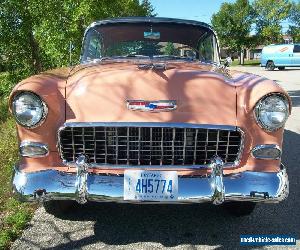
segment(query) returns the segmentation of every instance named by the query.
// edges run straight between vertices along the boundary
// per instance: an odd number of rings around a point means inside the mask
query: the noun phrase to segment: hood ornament
[[[150,63],[148,64],[139,64],[138,67],[140,70],[159,70],[164,71],[168,69],[167,65],[164,63]]]
[[[161,112],[172,111],[176,109],[177,107],[176,101],[174,100],[161,100],[155,101],[135,100],[127,100],[127,108],[130,110],[136,111],[155,112]]]

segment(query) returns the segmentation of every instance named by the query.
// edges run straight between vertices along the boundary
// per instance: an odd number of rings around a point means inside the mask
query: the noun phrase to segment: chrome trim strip
[[[74,137],[74,133],[73,128],[71,128],[72,134],[72,144],[73,158],[74,163],[75,161],[75,152]],[[59,140],[59,145],[61,145],[60,141]]]
[[[49,152],[48,145],[43,143],[37,142],[26,141],[28,140],[24,141],[22,141],[19,147],[19,152],[20,156],[24,157],[33,158],[39,158],[48,156]],[[21,149],[26,146],[30,146],[39,147],[45,150],[46,152],[45,154],[41,155],[34,155],[22,154]]]
[[[230,132],[229,130],[227,139],[226,152],[226,157],[225,161],[227,161],[229,148],[229,140],[230,136]]]
[[[116,164],[118,164],[119,152],[119,147],[118,140],[119,142],[118,135],[118,127],[115,132],[116,134],[115,138],[116,142],[115,141],[116,159]],[[140,136],[140,127],[139,129],[139,138]],[[139,148],[140,146],[140,137],[139,139]],[[140,147],[138,153],[139,155],[140,153]]]
[[[71,127],[92,127],[96,126],[109,127],[109,126],[114,127],[128,127],[126,126],[133,127],[161,127],[182,128],[201,128],[212,129],[219,130],[217,129],[226,130],[232,130],[236,131],[237,127],[236,126],[224,125],[202,124],[184,123],[177,123],[157,122],[67,122],[60,128]]]
[[[104,131],[105,135],[105,163],[107,163],[107,130],[105,127],[105,133]]]
[[[210,167],[207,165],[160,165],[116,165],[104,164],[100,164],[90,163],[91,168],[93,168],[98,170],[117,169],[154,169],[161,170],[168,169],[166,170],[177,169],[199,169],[207,169]],[[74,162],[67,162],[66,165],[68,165],[70,167],[76,167],[76,163]],[[224,164],[224,167],[228,166],[226,167],[232,166],[232,164]]]
[[[172,165],[174,165],[175,159],[175,144],[176,130],[174,127],[172,130]],[[152,133],[152,129],[151,128],[151,133]],[[197,129],[196,131],[198,131]],[[151,135],[152,138],[152,134]]]
[[[140,157],[141,143],[141,127],[139,127],[138,130],[138,165],[140,165]],[[163,129],[162,132],[163,134]]]
[[[223,182],[225,189],[225,201],[246,201],[272,203],[277,203],[287,198],[289,191],[289,185],[288,178],[285,168],[277,173],[263,172],[251,172],[249,171],[233,174],[223,176]],[[77,177],[76,173],[68,173],[55,170],[46,170],[35,172],[27,173],[19,171],[17,166],[14,171],[13,182],[13,189],[15,194],[23,201],[64,200],[76,200],[76,185]],[[86,180],[87,186],[87,200],[101,202],[126,202],[139,203],[136,201],[123,201],[123,194],[124,178],[117,176],[106,176],[89,173]],[[190,203],[211,202],[212,196],[211,186],[208,178],[204,176],[178,178],[179,186],[178,200],[171,203]]]
[[[241,141],[240,146],[239,153],[236,160],[234,164],[234,166],[238,166],[240,164],[242,156],[244,152],[244,148],[245,144],[244,146],[245,136],[245,132],[239,127],[237,127],[237,132],[238,130],[241,134]]]
[[[127,141],[127,153],[126,151],[127,159],[127,163],[129,166],[129,154],[130,156],[129,149],[129,127],[127,127],[127,139],[126,137]],[[150,134],[152,137],[152,130]],[[150,141],[151,143],[151,140]]]
[[[68,127],[72,128],[81,127],[151,127],[158,127],[165,128],[163,127],[174,128],[200,128],[215,130],[238,131],[241,133],[241,141],[240,146],[239,153],[236,160],[233,164],[229,164],[225,163],[223,168],[234,167],[239,166],[244,149],[244,143],[245,133],[240,127],[227,125],[202,124],[184,123],[179,123],[145,122],[67,122],[58,129],[57,136],[57,147],[60,157],[63,161],[63,163],[69,166],[74,166],[75,160],[73,162],[69,162],[65,161],[62,157],[62,150],[60,138],[60,134],[64,129]],[[149,168],[153,169],[157,167],[160,171],[162,168],[157,165],[143,165],[139,166],[123,165],[95,164],[91,163],[91,167],[99,169],[130,169],[134,168],[145,169]],[[170,169],[208,169],[208,162],[204,165],[186,165],[182,166],[178,165],[164,165],[163,168]]]
[[[194,151],[193,160],[193,165],[195,165],[196,159],[196,152],[197,154],[196,150],[197,148],[198,134],[198,130],[196,130],[195,137]],[[172,149],[173,153],[174,151],[174,145],[175,135],[174,131],[175,132],[173,128],[173,136]],[[172,162],[174,162],[173,160]]]
[[[94,126],[93,130],[93,134],[94,148],[94,160],[96,163],[96,150],[97,146],[96,135],[96,131]]]
[[[186,128],[184,128],[184,135],[183,144],[183,148],[182,150],[183,160],[182,164],[183,166],[186,158],[186,143],[187,139],[186,135],[187,131],[186,133]]]
[[[207,151],[208,143],[208,129],[206,132],[206,136],[205,149],[205,159],[209,158],[207,157],[208,155]],[[207,164],[206,160],[205,163]]]
[[[267,160],[277,160],[281,159],[282,151],[281,149],[278,145],[274,144],[260,144],[262,145],[258,145],[254,147],[251,151],[251,155],[253,158]],[[275,158],[263,157],[258,157],[254,156],[254,152],[257,150],[263,149],[264,148],[269,148],[276,149],[280,152],[279,157]]]

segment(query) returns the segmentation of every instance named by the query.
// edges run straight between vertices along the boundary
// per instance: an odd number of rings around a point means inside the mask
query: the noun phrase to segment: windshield
[[[83,63],[96,60],[101,60],[109,58],[125,58],[146,59],[148,58],[162,60],[198,60],[210,62],[219,62],[217,40],[213,32],[206,27],[185,24],[173,23],[110,23],[103,25],[96,25],[87,30],[84,40],[81,61]]]

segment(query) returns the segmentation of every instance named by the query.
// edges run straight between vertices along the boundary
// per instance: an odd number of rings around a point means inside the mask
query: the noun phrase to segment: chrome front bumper
[[[284,168],[279,173],[256,172],[242,172],[237,174],[225,175],[222,174],[222,167],[217,160],[211,162],[212,172],[211,176],[205,177],[178,177],[178,201],[168,203],[190,203],[211,202],[215,204],[220,204],[226,201],[241,201],[268,202],[272,203],[282,201],[288,196],[289,190],[288,176]],[[84,162],[78,161],[79,166],[76,173],[73,174],[54,170],[47,170],[28,173],[22,172],[15,168],[13,180],[13,189],[15,193],[21,200],[26,201],[63,200],[76,200],[80,203],[85,203],[86,201],[109,202],[132,202],[123,200],[123,192],[124,185],[122,176],[116,176],[100,175],[88,173]],[[137,203],[140,201],[132,201]]]

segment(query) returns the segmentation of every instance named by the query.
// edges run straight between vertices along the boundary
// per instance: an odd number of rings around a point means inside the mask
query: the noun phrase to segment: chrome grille
[[[242,142],[242,136],[240,132],[235,129],[190,127],[185,127],[159,126],[115,126],[99,125],[77,126],[65,126],[59,132],[59,146],[62,159],[68,162],[75,162],[79,155],[84,154],[88,156],[90,163],[98,165],[116,165],[133,166],[158,165],[181,166],[206,165],[214,155],[218,155],[228,164],[233,164],[238,158],[240,151]]]

